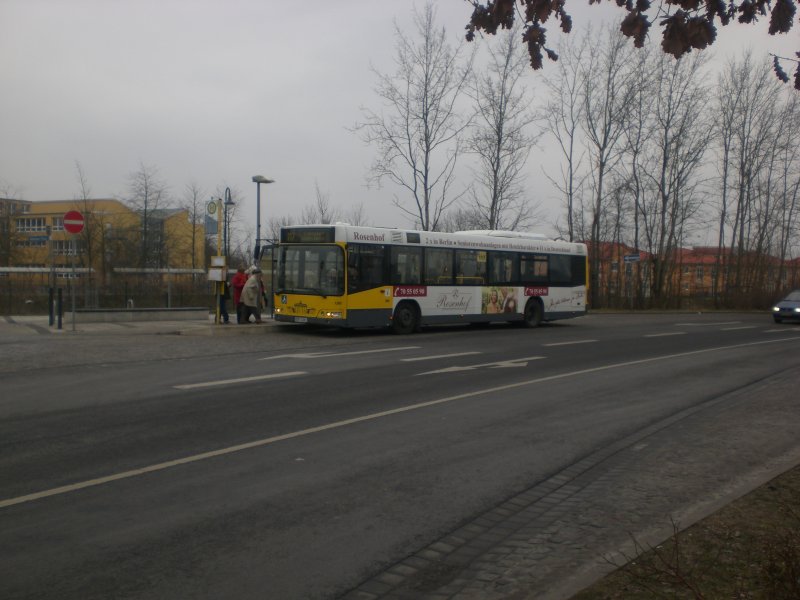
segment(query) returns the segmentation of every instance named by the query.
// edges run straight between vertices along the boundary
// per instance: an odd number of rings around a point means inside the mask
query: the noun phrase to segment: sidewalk
[[[58,330],[57,321],[50,327],[48,315],[4,316],[0,317],[0,336],[9,335],[143,335],[165,334],[205,336],[257,334],[276,324],[269,315],[265,315],[261,324],[252,323],[240,325],[233,321],[228,324],[214,324],[212,313],[207,320],[179,320],[99,322],[85,323],[77,322],[74,326],[68,313],[62,320],[62,328]]]

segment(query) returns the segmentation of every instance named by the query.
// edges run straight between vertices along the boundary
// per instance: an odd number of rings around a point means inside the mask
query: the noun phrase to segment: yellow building
[[[203,224],[193,223],[189,212],[185,209],[165,209],[149,210],[146,221],[143,215],[114,198],[31,202],[22,200],[0,198],[0,276],[17,287],[56,286],[72,278],[80,279],[80,287],[97,297],[105,287],[122,285],[122,278],[127,289],[134,275],[140,276],[135,285],[143,284],[145,275],[151,287],[163,287],[163,281],[178,282],[177,275],[184,275],[193,282],[205,271],[205,233]],[[84,227],[81,233],[73,235],[64,230],[64,214],[71,210],[78,210],[84,216]]]

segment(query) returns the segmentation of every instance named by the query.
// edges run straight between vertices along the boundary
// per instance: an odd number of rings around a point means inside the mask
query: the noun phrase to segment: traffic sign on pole
[[[79,211],[71,210],[66,212],[63,218],[64,229],[71,234],[78,234],[84,229],[84,217]]]

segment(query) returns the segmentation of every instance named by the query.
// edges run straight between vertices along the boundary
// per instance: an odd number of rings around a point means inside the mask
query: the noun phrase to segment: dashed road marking
[[[273,360],[283,358],[316,359],[316,358],[331,357],[346,356],[389,352],[411,350],[422,348],[418,346],[410,346],[408,347],[398,347],[378,349],[346,352],[334,353],[319,352],[311,353],[305,353],[285,354],[261,358],[258,360]]]
[[[294,371],[292,372],[278,373],[230,379],[178,385],[173,386],[175,389],[186,390],[220,386],[241,383],[271,379],[282,378],[307,374],[307,372],[301,371]]]
[[[433,360],[471,355],[481,354],[481,352],[475,351],[465,352],[449,354],[429,356],[406,358],[401,359],[402,362],[413,362],[429,360]]]
[[[591,339],[581,340],[555,343],[543,344],[543,346],[548,347],[552,347],[572,345],[591,343],[597,342],[599,340]]]
[[[643,337],[647,338],[651,338],[664,337],[673,336],[686,335],[686,332],[666,332],[668,333],[650,334],[644,335]]]
[[[675,326],[686,327],[710,327],[724,325],[733,325],[741,323],[741,321],[733,321],[731,322],[719,322],[697,323],[676,323]]]

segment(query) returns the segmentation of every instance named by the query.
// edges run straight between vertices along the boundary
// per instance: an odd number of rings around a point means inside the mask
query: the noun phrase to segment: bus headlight
[[[322,311],[319,316],[322,318],[331,319],[342,319],[342,311]]]

